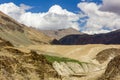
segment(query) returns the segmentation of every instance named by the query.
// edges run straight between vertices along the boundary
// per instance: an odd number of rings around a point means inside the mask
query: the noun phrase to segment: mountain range
[[[78,35],[80,34],[75,35],[77,34],[72,35],[68,35],[58,40],[58,43],[62,45],[77,45],[92,44],[120,44],[120,29],[118,30],[107,33],[101,34],[96,34],[92,35],[86,34]]]
[[[109,33],[99,34],[92,35],[86,34],[83,33],[76,30],[72,28],[65,29],[53,30],[38,30],[31,27],[27,27],[26,25],[22,24],[21,24],[5,14],[1,12],[0,13],[0,36],[1,38],[6,40],[9,41],[15,45],[22,45],[20,44],[24,45],[37,44],[53,44],[70,45],[93,44],[120,44],[120,30],[113,31]]]
[[[81,35],[85,33],[80,32],[77,30],[73,28],[65,28],[67,29],[63,29],[53,30],[40,30],[40,31],[49,36],[53,38],[58,40],[64,37],[65,36],[74,34],[78,34]]]

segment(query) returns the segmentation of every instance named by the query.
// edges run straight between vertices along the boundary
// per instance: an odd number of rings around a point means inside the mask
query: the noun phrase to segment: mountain
[[[120,44],[120,29],[109,33],[101,34],[90,35],[86,34],[80,35],[69,35],[64,37],[59,40],[58,39],[59,44],[66,45],[77,45],[92,44]]]
[[[9,41],[14,45],[23,45],[38,44],[49,44],[52,40],[51,38],[43,34],[42,32],[38,31],[37,30],[26,26],[22,24],[21,24],[5,14],[1,12],[0,13],[0,37],[5,40],[8,41]]]
[[[66,28],[68,29],[64,29],[52,30],[39,30],[45,34],[58,40],[63,37],[69,35],[76,34],[80,34],[80,35],[84,33],[80,32],[77,30],[73,28]]]

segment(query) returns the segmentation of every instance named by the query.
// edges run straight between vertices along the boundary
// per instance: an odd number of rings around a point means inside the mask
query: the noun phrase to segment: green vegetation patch
[[[85,62],[81,62],[77,60],[68,58],[62,57],[52,56],[48,55],[44,55],[48,62],[49,61],[51,63],[56,62],[54,61],[61,62],[73,62],[81,64],[84,63],[89,64]]]

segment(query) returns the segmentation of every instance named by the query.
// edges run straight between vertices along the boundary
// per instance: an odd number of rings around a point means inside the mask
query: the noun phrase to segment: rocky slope
[[[119,49],[115,48],[108,48],[110,49],[106,49],[100,52],[96,55],[96,60],[100,62],[98,63],[102,63],[101,64],[107,61],[109,61],[115,57],[116,56],[120,55],[120,49],[118,48]]]
[[[30,28],[24,25],[19,23],[10,17],[1,12],[0,13],[0,37],[7,41],[9,41],[14,45],[18,45],[16,46],[20,45],[24,45],[37,44],[49,44],[52,40],[51,38],[45,35],[39,31],[36,30],[32,28]]]
[[[22,80],[49,80],[49,78],[54,78],[52,79],[59,78],[60,78],[57,73],[53,68],[51,65],[51,64],[48,63],[44,57],[45,56],[35,54],[34,52],[33,54],[25,55],[20,58],[21,57],[13,58],[15,57],[0,56],[1,61],[0,62],[1,65],[2,63],[1,68],[1,72],[0,70],[1,76],[0,78],[4,80],[12,80],[10,79],[15,80],[17,79]],[[38,58],[35,57],[37,56]],[[21,60],[18,60],[19,59]],[[26,60],[27,59],[29,60]]]
[[[92,72],[100,69],[99,68],[97,65],[83,62],[80,62],[76,60],[67,58],[51,56],[40,54],[39,54],[34,51],[29,50],[28,52],[21,51],[20,49],[15,48],[11,46],[7,46],[0,49],[0,75],[0,80],[33,80],[71,80],[75,79],[76,80],[80,80],[81,78],[86,76],[88,72]]]
[[[24,50],[18,47],[16,48],[12,46],[14,45],[10,45],[6,43],[6,45],[3,45],[0,49],[0,75],[0,80],[19,80],[83,80],[88,80],[90,77],[87,77],[91,72],[95,72],[101,69],[98,65],[91,63],[85,62],[81,62],[77,60],[58,56],[46,55],[45,53],[47,52],[37,51],[39,50],[34,51],[29,49]],[[2,38],[1,41],[1,42],[5,42]],[[95,76],[92,77],[93,79]]]
[[[105,72],[99,80],[120,80],[120,55],[118,56],[117,56],[109,62],[109,63]]]
[[[5,43],[6,41],[4,39],[0,39],[0,43],[4,43],[6,44],[4,45],[0,48],[0,75],[0,80],[20,80],[95,80],[102,75],[103,72],[104,74],[105,69],[99,65],[91,61],[86,62],[86,61],[91,59],[87,59],[84,56],[84,60],[82,61],[77,61],[79,60],[64,57],[60,56],[58,56],[55,52],[54,54],[52,53],[48,55],[47,53],[48,53],[47,51],[39,50],[35,47],[34,48],[36,49],[32,49],[25,47],[27,48],[17,47],[13,47],[13,45],[8,45],[10,44]],[[82,52],[81,55],[79,55],[79,57],[81,56],[82,58],[82,53],[86,56],[88,55],[90,57],[93,52],[90,50],[91,53],[87,54],[84,54],[84,52],[83,51],[79,51]],[[92,51],[96,52],[94,54],[94,57],[96,53],[97,54],[96,48]],[[73,49],[73,51],[76,47],[74,46],[69,50]],[[50,49],[49,48],[44,46],[42,45],[45,49],[46,48]],[[64,46],[63,48],[66,50],[67,47]],[[89,48],[87,47],[84,49],[90,49],[90,45]],[[53,45],[54,49],[56,48]],[[102,45],[102,47],[106,47],[104,46]],[[63,52],[62,48],[61,46],[61,49]],[[102,48],[100,51],[103,50]],[[56,54],[56,56],[53,55]],[[107,66],[105,65],[104,65],[105,67]],[[95,45],[93,46],[96,47]],[[79,45],[78,47],[80,48]],[[113,47],[115,46],[110,46]],[[90,58],[92,59],[93,57]],[[50,46],[49,44],[48,46]],[[109,48],[108,46],[107,48]],[[111,48],[110,50],[112,50]],[[62,53],[61,51],[60,53]],[[114,52],[114,49],[113,50]],[[92,75],[93,74],[95,75]]]
[[[25,52],[23,52],[13,47],[5,47],[1,49],[0,50],[0,66],[1,64],[0,69],[0,80],[47,80],[51,79],[56,80],[60,80],[60,76],[58,74],[52,66],[52,64],[48,62],[44,56],[42,55],[37,54],[35,51],[31,51],[27,53]]]
[[[86,76],[88,72],[93,72],[101,69],[96,65],[92,63],[82,62],[81,62],[77,60],[68,58],[55,56],[45,55],[45,56],[49,62],[51,62],[54,68],[58,73],[59,75],[63,76],[67,76],[74,77],[72,76],[76,77],[74,76],[79,77]]]
[[[55,39],[59,40],[60,39],[65,36],[75,34],[79,34],[80,35],[84,33],[80,32],[79,31],[72,28],[66,28],[68,29],[64,29],[52,30],[40,30],[40,31],[49,36],[54,38]]]
[[[81,35],[69,35],[62,38],[58,41],[60,43],[58,44],[67,45],[79,45],[83,44],[81,45],[88,44],[120,44],[120,30],[115,30],[117,31],[109,32],[111,33],[101,34],[89,35],[85,34]]]

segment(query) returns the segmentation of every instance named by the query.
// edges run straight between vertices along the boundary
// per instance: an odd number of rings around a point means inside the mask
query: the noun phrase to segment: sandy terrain
[[[83,61],[88,61],[94,58],[96,54],[105,49],[112,48],[120,48],[120,45],[108,45],[96,44],[92,45],[90,44],[88,45],[74,45],[70,46],[64,45],[33,45],[26,47],[29,49],[37,50],[53,53],[55,53],[59,55],[72,58]]]

